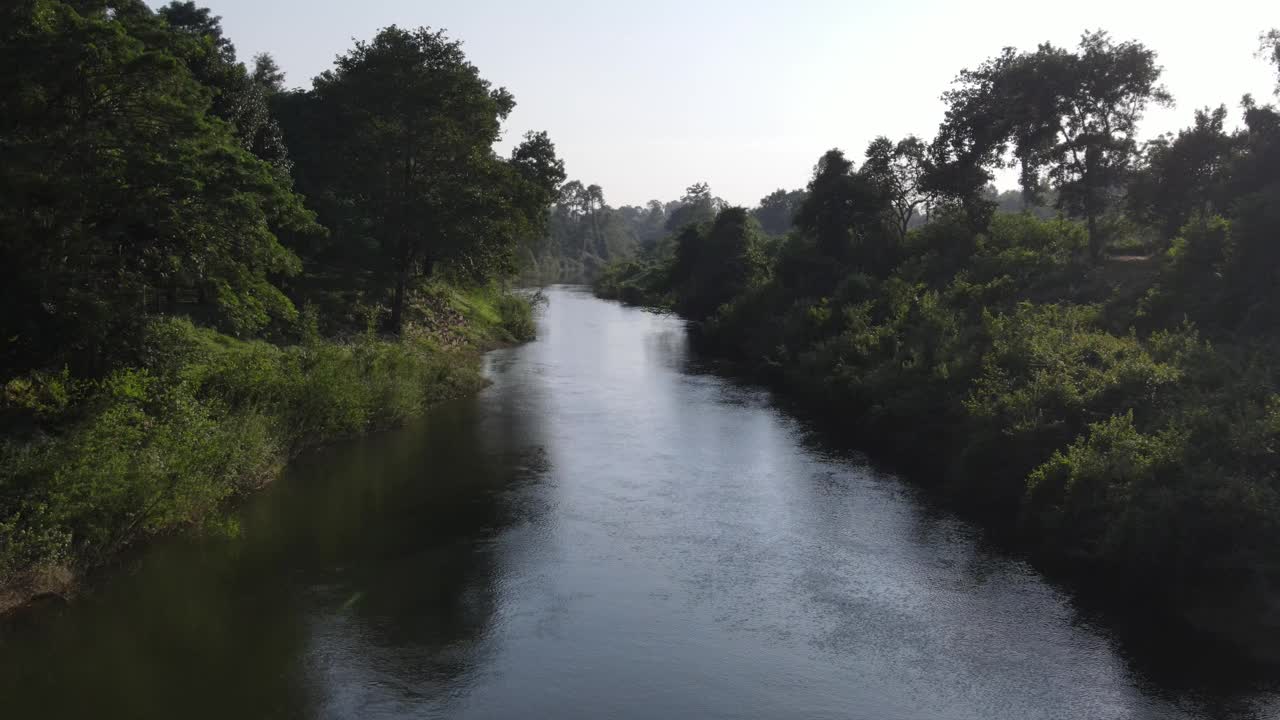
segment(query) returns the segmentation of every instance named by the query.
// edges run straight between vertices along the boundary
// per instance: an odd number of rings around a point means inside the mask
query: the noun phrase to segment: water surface
[[[240,537],[195,536],[158,542],[73,606],[12,618],[0,631],[0,718],[827,718],[983,720],[1276,717],[1280,698],[1251,681],[1226,692],[1149,672],[1107,628],[1085,617],[1067,595],[1022,563],[986,546],[973,528],[923,501],[909,486],[845,455],[824,450],[799,422],[774,407],[767,393],[703,371],[688,350],[682,321],[596,300],[581,290],[553,288],[537,342],[487,356],[492,385],[477,397],[443,405],[409,427],[309,453],[239,513]]]

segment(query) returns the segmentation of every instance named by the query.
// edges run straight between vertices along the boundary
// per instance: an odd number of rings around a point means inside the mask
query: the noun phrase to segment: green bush
[[[670,272],[669,261],[659,258],[643,258],[607,266],[593,284],[593,292],[599,297],[618,300],[631,305],[667,308],[672,305]]]
[[[216,521],[227,500],[274,478],[288,456],[302,447],[403,422],[434,402],[477,390],[484,382],[478,372],[478,346],[466,344],[443,349],[435,334],[411,329],[398,341],[365,334],[344,342],[313,338],[301,345],[279,346],[262,341],[234,339],[181,318],[160,318],[144,329],[138,367],[119,369],[96,383],[77,382],[69,377],[34,374],[8,382],[4,396],[4,415],[36,422],[36,433],[0,442],[0,586],[16,582],[22,574],[41,566],[91,567],[137,539],[185,525]],[[480,310],[470,312],[474,324],[493,323],[476,336],[529,338],[534,330],[529,301],[495,294],[493,320],[480,320]]]
[[[1168,431],[1152,435],[1141,433],[1135,426],[1132,411],[1091,425],[1087,433],[1028,475],[1025,522],[1057,552],[1083,562],[1116,562],[1127,552],[1125,546],[1136,537],[1142,537],[1174,518],[1158,516],[1165,503],[1151,501],[1150,493],[1164,486],[1170,487],[1185,461],[1186,434]],[[1139,504],[1146,506],[1146,512],[1135,512]]]
[[[498,297],[497,308],[503,329],[516,341],[521,342],[530,340],[536,336],[536,323],[534,317],[533,305],[526,299],[508,294]]]

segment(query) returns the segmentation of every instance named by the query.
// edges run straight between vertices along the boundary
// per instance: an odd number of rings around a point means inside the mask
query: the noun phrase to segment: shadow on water
[[[434,409],[425,419],[403,429],[334,445],[297,459],[282,480],[252,499],[238,515],[240,536],[191,536],[161,541],[67,607],[12,618],[0,632],[0,693],[5,717],[80,717],[113,718],[345,716],[363,687],[396,688],[407,703],[469,673],[484,649],[486,627],[493,621],[496,559],[490,539],[514,522],[529,521],[510,506],[510,495],[545,472],[545,460],[528,427],[483,422],[477,401],[459,401]],[[413,668],[404,678],[386,668]]]

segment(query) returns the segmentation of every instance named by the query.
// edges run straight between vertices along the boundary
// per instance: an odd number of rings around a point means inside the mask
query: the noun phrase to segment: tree
[[[1208,329],[1227,330],[1229,339],[1267,340],[1280,320],[1280,248],[1275,241],[1280,229],[1280,112],[1272,105],[1260,105],[1250,96],[1243,98],[1244,128],[1231,134],[1224,131],[1225,109],[1198,112],[1195,125],[1172,138],[1158,139],[1148,151],[1148,162],[1138,177],[1133,195],[1141,218],[1176,231],[1162,283],[1167,315],[1179,318],[1188,316]],[[1279,41],[1273,33],[1262,35],[1265,59],[1280,63],[1269,43]]]
[[[283,77],[268,54],[262,69],[264,82],[258,82],[237,59],[235,47],[223,33],[220,17],[188,0],[184,2],[176,0],[158,10],[158,15],[167,23],[169,31],[149,40],[184,62],[195,79],[212,92],[211,114],[232,124],[242,147],[285,171],[289,169],[288,154],[282,131],[270,109],[269,96],[279,89],[270,84],[276,81],[272,73],[282,82]],[[150,24],[148,18],[135,15],[137,28],[144,31]]]
[[[599,215],[600,211],[606,207],[602,188],[598,184],[593,184],[587,187],[588,203],[588,208],[592,223],[596,239],[597,253],[606,253],[604,237],[601,233]]]
[[[526,132],[521,143],[514,148],[508,162],[495,165],[495,192],[488,195],[488,206],[478,206],[475,211],[492,223],[488,232],[477,232],[474,246],[465,250],[462,256],[469,260],[483,258],[480,262],[470,262],[474,279],[482,279],[491,274],[512,275],[518,268],[514,255],[518,241],[545,235],[552,204],[565,177],[564,164],[546,132]]]
[[[591,252],[601,257],[606,256],[605,241],[601,231],[601,225],[599,216],[600,212],[605,206],[602,187],[596,184],[592,184],[583,189],[581,199],[592,230],[592,245]]]
[[[726,203],[721,199],[712,195],[709,185],[704,182],[699,182],[688,187],[685,193],[674,210],[669,213],[665,228],[669,231],[676,231],[690,224],[696,224],[711,221],[719,211],[725,207]]]
[[[1220,106],[1213,110],[1204,109],[1196,112],[1194,125],[1173,136],[1160,137],[1148,143],[1129,191],[1130,208],[1134,216],[1158,227],[1164,239],[1171,239],[1196,213],[1205,221],[1212,215],[1226,212],[1230,203],[1226,190],[1227,174],[1236,151],[1237,141],[1225,131],[1226,107]]]
[[[762,251],[758,224],[744,208],[737,207],[721,210],[711,225],[688,224],[678,234],[670,278],[677,289],[681,310],[693,317],[702,318],[709,316],[721,305],[740,295],[751,286],[760,282],[767,276],[767,262]]]
[[[786,234],[793,226],[795,214],[805,197],[805,191],[801,190],[787,191],[783,189],[778,189],[761,199],[758,207],[753,210],[752,214],[767,234],[778,236]]]
[[[392,25],[338,58],[334,68],[318,76],[308,97],[291,99],[299,124],[313,126],[302,173],[319,193],[335,198],[341,240],[373,255],[346,255],[379,277],[390,296],[390,328],[400,331],[410,282],[446,262],[475,277],[488,277],[512,271],[515,242],[544,216],[546,207],[533,208],[529,197],[549,202],[554,184],[527,193],[512,186],[561,179],[550,142],[544,135],[530,136],[509,162],[496,156],[491,147],[500,138],[501,124],[514,107],[514,99],[505,89],[493,87],[466,58],[460,43],[426,27],[410,31]]]
[[[578,229],[580,257],[584,259],[589,256],[601,257],[603,244],[596,209],[604,205],[603,192],[599,185],[585,185],[575,179],[565,184],[560,190],[561,201],[565,204],[571,216],[578,218],[582,226]]]
[[[207,44],[211,50],[212,57],[227,65],[236,62],[236,52],[233,44],[223,33],[221,25],[221,17],[213,15],[211,9],[198,7],[192,0],[173,0],[170,4],[161,8],[158,13],[173,30]]]
[[[653,220],[646,209],[634,207],[612,208],[606,202],[602,188],[598,185],[587,185],[575,180],[562,184],[549,211],[549,220],[544,233],[525,242],[525,250],[533,265],[532,270],[536,280],[581,280],[591,277],[608,262],[634,255],[641,243],[641,235]]]
[[[555,191],[566,178],[564,163],[557,155],[554,144],[546,132],[529,131],[524,137],[523,142],[512,150],[511,163],[524,181],[523,189],[528,194],[521,197],[526,217],[538,221],[543,221],[548,213]]]
[[[103,369],[108,344],[119,349],[148,313],[190,307],[226,329],[241,334],[260,330],[273,320],[291,318],[295,309],[271,280],[297,271],[298,259],[278,242],[279,230],[314,231],[314,220],[276,170],[240,147],[229,125],[208,116],[209,94],[168,50],[167,27],[138,4],[122,3],[115,16],[75,3],[46,0],[22,7],[0,31],[0,44],[10,71],[0,76],[0,143],[6,150],[0,168],[0,293],[5,311],[0,317],[4,366],[18,369],[65,362],[90,375]]]
[[[819,251],[842,265],[859,265],[868,270],[884,270],[892,263],[892,252],[884,221],[889,204],[882,188],[865,176],[854,171],[854,165],[839,149],[832,149],[823,155],[816,166],[807,190],[807,196],[797,212],[795,220],[797,228],[814,240]]]
[[[638,235],[642,248],[649,250],[654,249],[663,236],[668,218],[666,209],[663,203],[657,200],[650,200],[646,206]]]
[[[270,92],[275,93],[284,91],[285,74],[279,67],[272,55],[266,52],[261,52],[253,57],[254,64],[252,74],[253,81]]]
[[[1245,127],[1239,137],[1240,148],[1228,171],[1227,189],[1230,200],[1230,226],[1223,276],[1226,298],[1218,320],[1230,319],[1251,332],[1271,335],[1280,319],[1280,245],[1276,240],[1280,235],[1280,110],[1271,105],[1258,105],[1246,97],[1245,106]]]
[[[1136,127],[1149,103],[1169,104],[1172,99],[1158,82],[1161,71],[1154,52],[1135,42],[1116,43],[1101,31],[1084,34],[1075,54],[1044,43],[1033,53],[1017,53],[1011,48],[974,70],[961,71],[956,88],[943,95],[949,107],[941,136],[955,155],[979,167],[999,165],[1009,148],[1021,169],[1021,185],[1030,198],[1038,192],[1046,179],[1057,192],[1060,207],[1086,220],[1092,257],[1099,259],[1105,242],[1099,222],[1112,204],[1137,152]]]
[[[866,152],[866,161],[861,171],[863,175],[879,186],[890,203],[892,224],[898,235],[899,241],[904,241],[913,218],[923,205],[927,208],[930,198],[925,185],[925,178],[928,171],[928,147],[914,136],[909,136],[896,143],[884,137],[879,137],[870,144]]]
[[[1037,203],[1036,198],[1029,198],[1027,194],[1019,189],[1013,189],[1001,191],[994,185],[989,185],[984,192],[985,197],[994,203],[996,212],[1007,213],[1030,213],[1038,218],[1045,219],[1056,217],[1059,213],[1054,207],[1056,200],[1056,192],[1052,190],[1046,190]]]
[[[1280,29],[1272,29],[1263,33],[1259,37],[1259,41],[1258,56],[1268,60],[1275,65],[1277,76],[1277,84],[1275,88],[1275,93],[1280,96]]]
[[[661,201],[651,199],[644,207],[634,206],[625,206],[619,210],[623,220],[631,229],[636,241],[638,252],[652,252],[665,234],[665,226],[667,218],[665,207]]]

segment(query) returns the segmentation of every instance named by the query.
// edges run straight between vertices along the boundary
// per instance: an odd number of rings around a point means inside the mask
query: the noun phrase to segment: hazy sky
[[[1128,2],[1124,0],[1073,0],[1069,2],[862,2],[831,0],[649,0],[644,2],[473,0],[198,0],[219,14],[242,59],[264,50],[272,52],[294,86],[306,85],[356,38],[366,39],[388,24],[444,28],[465,43],[466,52],[487,79],[512,91],[519,105],[506,126],[509,140],[532,128],[549,130],[572,178],[602,185],[607,202],[616,205],[679,197],[686,186],[702,179],[729,202],[751,205],[773,189],[802,187],[823,150],[839,146],[857,158],[876,135],[932,137],[943,114],[939,97],[962,67],[976,65],[1008,44],[1026,50],[1044,41],[1073,47],[1083,29],[1105,28],[1117,39],[1138,39],[1157,51],[1177,107],[1148,113],[1144,136],[1188,126],[1195,108],[1226,103],[1237,121],[1239,100],[1245,92],[1269,99],[1275,76],[1264,62],[1253,57],[1259,32],[1280,23],[1275,1]]]

